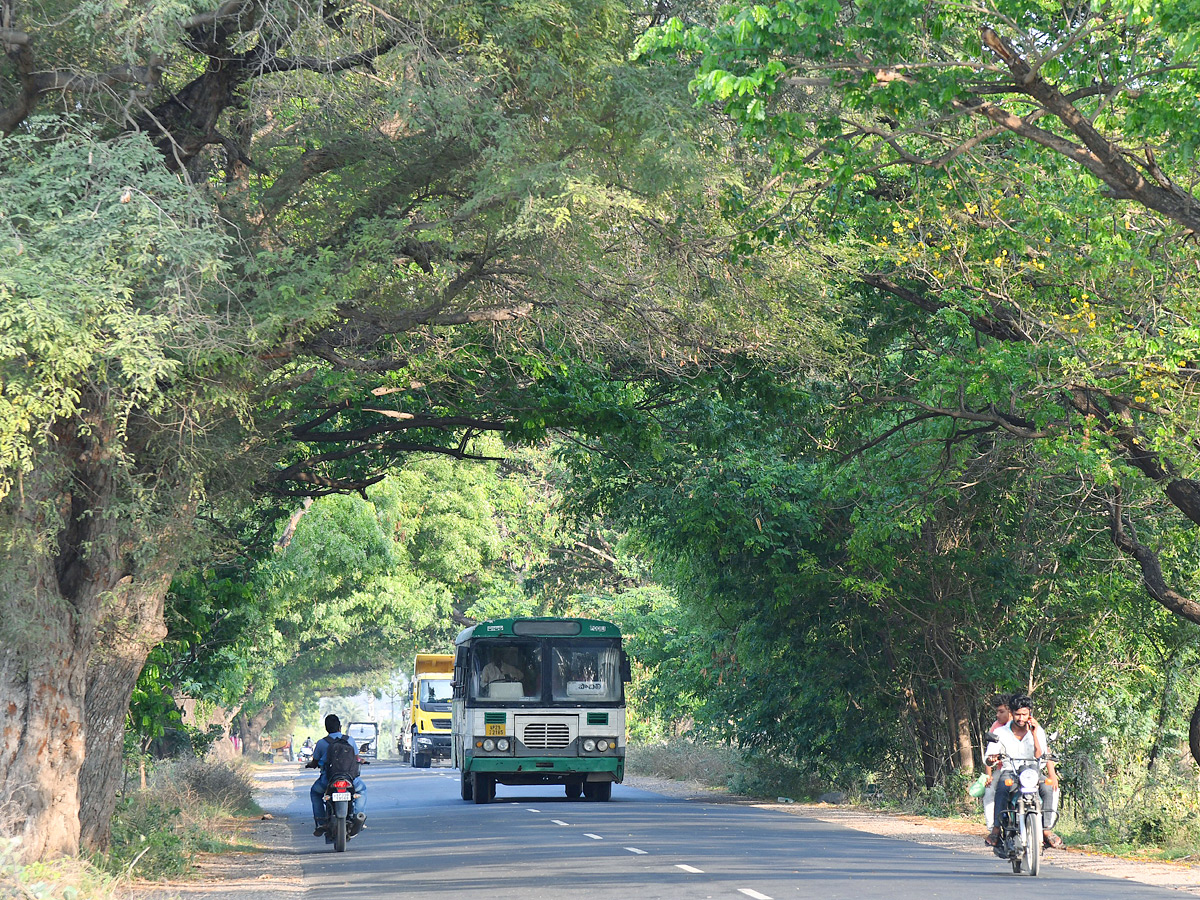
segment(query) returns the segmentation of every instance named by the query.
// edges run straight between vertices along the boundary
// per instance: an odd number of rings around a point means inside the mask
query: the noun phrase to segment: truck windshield
[[[420,702],[423,706],[427,704],[447,704],[451,702],[452,696],[451,680],[447,679],[425,679],[421,681]]]

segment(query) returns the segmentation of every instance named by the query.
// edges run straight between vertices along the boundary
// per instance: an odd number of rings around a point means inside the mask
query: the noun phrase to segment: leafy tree
[[[751,332],[781,311],[775,286],[799,280],[798,268],[781,257],[730,270],[722,256],[735,231],[719,214],[724,183],[753,195],[758,175],[729,152],[726,131],[688,110],[675,71],[626,65],[640,22],[629,6],[612,0],[499,8],[485,3],[401,7],[304,2],[93,4],[86,9],[46,0],[3,5],[0,102],[4,349],[0,452],[6,605],[2,702],[22,724],[1,746],[0,789],[54,784],[22,798],[24,850],[34,856],[103,845],[120,771],[118,736],[139,670],[163,630],[163,596],[180,565],[205,553],[198,514],[246,493],[299,497],[366,489],[415,451],[469,459],[475,436],[491,432],[536,439],[552,425],[609,427],[625,414],[623,385],[707,364],[731,348],[764,341]],[[70,110],[71,120],[39,119],[50,110]],[[53,639],[30,641],[25,624]]]
[[[938,417],[961,423],[961,430],[1047,444],[1039,456],[1078,478],[1092,515],[1138,570],[1148,596],[1191,623],[1200,622],[1200,607],[1187,595],[1188,567],[1174,568],[1176,540],[1158,543],[1166,508],[1192,525],[1200,523],[1196,451],[1187,434],[1193,410],[1195,262],[1195,209],[1196,25],[1187,5],[1085,4],[1068,9],[1044,3],[958,5],[813,0],[769,7],[735,3],[707,22],[665,24],[643,43],[643,50],[694,55],[699,65],[693,84],[703,101],[716,102],[767,148],[774,164],[830,237],[864,252],[842,276],[885,321],[874,354],[856,381],[859,402],[897,411],[865,439],[870,443],[896,441]],[[1200,757],[1199,706],[1193,717],[1193,755]]]

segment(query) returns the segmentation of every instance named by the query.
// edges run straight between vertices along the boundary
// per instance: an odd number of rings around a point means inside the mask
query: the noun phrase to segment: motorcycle
[[[1046,782],[1041,766],[1044,760],[1054,758],[1047,755],[1040,759],[1022,759],[1010,757],[1002,752],[996,755],[1013,762],[1013,770],[1003,770],[997,774],[1009,790],[1007,808],[998,811],[997,824],[1000,830],[997,844],[993,849],[998,857],[1009,860],[1014,874],[1020,874],[1023,868],[1032,876],[1037,876],[1040,869],[1040,861],[1043,838],[1043,807],[1040,788]],[[991,742],[999,743],[994,734],[989,733],[987,737]]]
[[[354,791],[354,778],[344,772],[331,772],[324,795],[326,830],[325,834],[327,843],[332,843],[336,852],[345,852],[347,841],[360,832],[366,817],[354,810],[354,801],[361,795]],[[310,761],[306,767],[317,768],[316,764]]]
[[[313,746],[302,746],[297,753],[297,760],[302,764],[307,765],[307,763],[311,761],[313,754]]]

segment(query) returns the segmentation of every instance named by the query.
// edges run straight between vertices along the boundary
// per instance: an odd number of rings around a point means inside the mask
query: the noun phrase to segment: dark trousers
[[[1057,818],[1056,791],[1043,781],[1039,787],[1039,792],[1042,804],[1043,828],[1047,830],[1052,828]],[[1009,797],[1019,789],[1015,783],[1011,788],[1004,784],[1004,775],[1000,774],[996,788],[994,809],[995,813],[994,822],[997,828],[1000,824],[1003,811],[1008,808]]]

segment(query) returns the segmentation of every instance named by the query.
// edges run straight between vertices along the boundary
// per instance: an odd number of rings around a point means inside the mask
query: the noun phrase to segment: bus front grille
[[[556,722],[533,722],[525,725],[521,740],[526,747],[544,749],[561,749],[567,747],[571,743],[570,728],[566,723]]]

